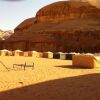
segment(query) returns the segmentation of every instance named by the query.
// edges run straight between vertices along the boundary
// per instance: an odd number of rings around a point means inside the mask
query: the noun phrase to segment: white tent
[[[23,56],[23,51],[19,50],[16,50],[13,52],[14,56]]]

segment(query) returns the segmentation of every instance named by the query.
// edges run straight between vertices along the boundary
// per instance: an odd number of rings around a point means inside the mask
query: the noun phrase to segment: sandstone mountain
[[[100,50],[100,9],[96,8],[96,7],[91,5],[87,2],[85,2],[72,0],[70,1],[62,1],[51,4],[46,6],[39,10],[34,18],[27,19],[18,26],[15,28],[14,33],[11,37],[4,42],[3,42],[1,47],[3,48],[12,49],[30,50],[45,51],[51,51],[55,52],[59,51],[68,52],[74,51],[79,52],[99,52]],[[12,43],[12,45],[9,44]]]
[[[13,33],[11,30],[6,31],[0,30],[0,40],[5,40],[9,38]]]

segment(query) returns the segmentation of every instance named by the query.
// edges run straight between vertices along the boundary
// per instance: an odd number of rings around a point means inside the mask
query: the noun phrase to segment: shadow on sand
[[[0,100],[100,100],[100,74],[96,73],[94,74],[84,75],[72,77],[60,79],[44,82],[36,84],[14,89],[3,92],[0,93]]]
[[[63,65],[61,66],[54,66],[56,67],[63,68],[76,69],[90,69],[88,68],[78,66],[68,65]]]

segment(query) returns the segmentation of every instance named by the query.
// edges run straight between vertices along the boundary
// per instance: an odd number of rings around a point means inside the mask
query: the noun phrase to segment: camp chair
[[[34,68],[34,63],[32,62],[26,62],[23,64],[13,64],[13,68],[16,66],[21,66],[21,69],[23,67],[25,71],[26,67],[32,67],[33,70]]]

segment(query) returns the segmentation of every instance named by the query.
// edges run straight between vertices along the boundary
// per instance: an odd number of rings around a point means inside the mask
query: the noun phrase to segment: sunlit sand
[[[72,61],[70,60],[65,60],[49,59],[41,58],[25,57],[0,57],[0,61],[1,61],[5,64],[8,69],[8,71],[1,63],[0,66],[0,92],[1,90],[0,98],[5,98],[7,97],[2,97],[2,92],[11,91],[14,89],[19,88],[25,87],[28,86],[37,84],[41,84],[41,83],[50,81],[57,80],[65,78],[78,77],[82,75],[86,75],[91,74],[100,73],[100,68],[90,69],[73,68],[72,67]],[[13,69],[13,64],[17,64],[24,63],[26,61],[33,61],[35,65],[33,71],[32,68],[26,68],[26,70],[25,70],[19,66],[17,66],[14,68]],[[16,97],[17,95],[17,93],[15,93],[16,95],[14,95],[16,99],[15,100],[19,99],[20,98]],[[75,83],[71,82],[70,85],[72,85]],[[5,96],[11,96],[11,94],[7,95]],[[10,98],[6,100],[13,100]],[[47,87],[49,88],[50,86],[48,85]],[[26,93],[26,91],[22,91],[25,93]],[[48,98],[46,94],[45,93],[47,99]],[[73,90],[75,89],[77,88],[73,88]],[[23,97],[26,95],[22,95]],[[67,82],[66,85],[68,85]],[[56,88],[56,83],[55,86]],[[31,99],[33,100],[32,97]],[[39,99],[34,99],[37,100]],[[55,100],[57,99],[52,99]],[[63,86],[62,88],[64,88]],[[48,91],[47,89],[46,91]],[[64,100],[63,98],[62,100]],[[30,90],[31,92],[31,89]],[[28,95],[27,96],[28,98]]]

